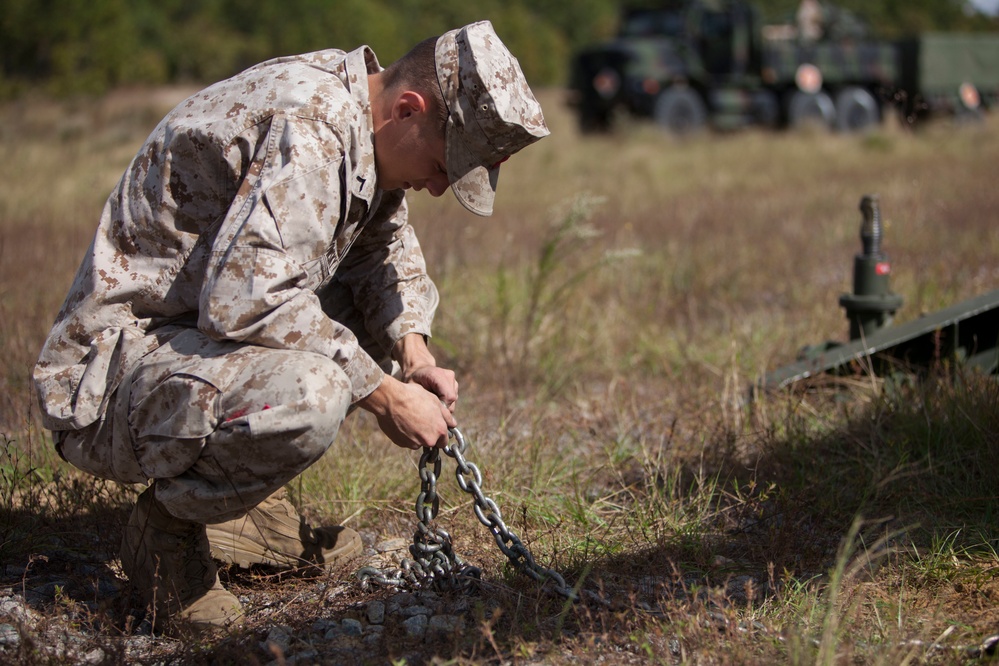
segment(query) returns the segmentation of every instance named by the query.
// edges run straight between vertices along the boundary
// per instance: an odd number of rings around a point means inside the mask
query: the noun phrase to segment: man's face
[[[432,114],[412,112],[404,109],[375,136],[375,156],[379,187],[384,190],[400,189],[427,190],[433,197],[441,196],[450,186],[445,163],[445,139]]]

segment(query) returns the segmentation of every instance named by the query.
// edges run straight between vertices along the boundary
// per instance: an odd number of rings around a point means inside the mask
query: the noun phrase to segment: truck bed
[[[809,63],[819,68],[826,83],[834,86],[862,82],[877,82],[887,85],[894,81],[898,73],[897,53],[892,45],[884,43],[846,40],[836,41],[803,42],[795,40],[766,40],[763,45],[763,79],[772,85],[793,84],[796,70],[800,64]]]

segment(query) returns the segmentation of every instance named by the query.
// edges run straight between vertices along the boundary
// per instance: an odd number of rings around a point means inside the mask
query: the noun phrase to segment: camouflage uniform
[[[109,198],[95,236],[33,373],[44,420],[65,460],[92,474],[130,484],[155,480],[155,501],[134,515],[160,515],[163,527],[173,519],[201,524],[202,531],[177,526],[178,534],[203,538],[203,525],[240,517],[317,460],[331,444],[350,407],[380,387],[393,346],[408,333],[428,336],[438,297],[408,218],[403,191],[378,189],[368,75],[381,70],[373,53],[366,46],[349,53],[331,50],[267,61],[182,101],[154,130]],[[448,114],[445,133],[448,180],[462,205],[481,216],[491,214],[500,162],[549,132],[518,64],[486,21],[441,35],[435,44],[437,76]],[[164,550],[138,534],[126,537],[123,552],[139,575],[149,574],[137,553]]]
[[[401,391],[394,379],[383,384],[391,350],[408,334],[428,336],[438,297],[408,219],[403,190],[381,190],[375,168],[375,134],[389,143],[378,153],[390,169],[410,158],[389,120],[375,126],[371,107],[395,109],[409,92],[386,86],[375,56],[366,46],[349,53],[332,50],[268,61],[182,101],[154,130],[107,201],[96,235],[36,365],[34,377],[44,420],[65,460],[93,474],[126,483],[153,482],[138,498],[122,533],[121,567],[159,621],[226,629],[242,621],[242,603],[221,584],[213,557],[244,566],[332,565],[362,551],[360,535],[346,527],[313,530],[277,490],[324,455],[351,407],[376,391],[375,412]],[[446,33],[432,43],[436,81],[401,81],[440,92],[447,112],[444,153],[447,182],[463,205],[482,216],[491,213],[500,162],[549,132],[517,62],[485,21]],[[428,361],[407,339],[403,362]],[[440,368],[415,378],[440,390]],[[413,410],[388,405],[388,416],[411,420]],[[425,142],[415,144],[428,164],[437,148]],[[432,395],[415,393],[424,410],[438,408]],[[444,175],[438,162],[434,176],[441,188]],[[413,59],[431,57],[423,46]]]
[[[331,443],[349,407],[372,392],[382,381],[384,360],[397,340],[410,333],[428,335],[438,297],[408,219],[403,192],[377,189],[367,74],[381,70],[373,53],[366,46],[349,53],[332,50],[268,61],[194,95],[174,109],[150,135],[108,200],[96,234],[38,361],[34,376],[44,419],[66,460],[95,475],[128,483],[157,479],[157,498],[176,516],[200,522],[219,522],[243,513],[316,461]]]

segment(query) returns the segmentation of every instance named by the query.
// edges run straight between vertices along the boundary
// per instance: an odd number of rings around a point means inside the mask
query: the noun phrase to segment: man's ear
[[[392,110],[394,120],[402,120],[425,113],[428,105],[426,99],[420,94],[414,91],[406,91],[399,93],[394,102]]]

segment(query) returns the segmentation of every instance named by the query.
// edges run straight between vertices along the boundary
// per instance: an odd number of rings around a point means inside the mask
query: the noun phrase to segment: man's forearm
[[[408,381],[418,369],[426,367],[436,367],[436,361],[427,346],[424,335],[416,333],[410,333],[398,340],[392,351],[392,358],[400,364],[403,381]]]

